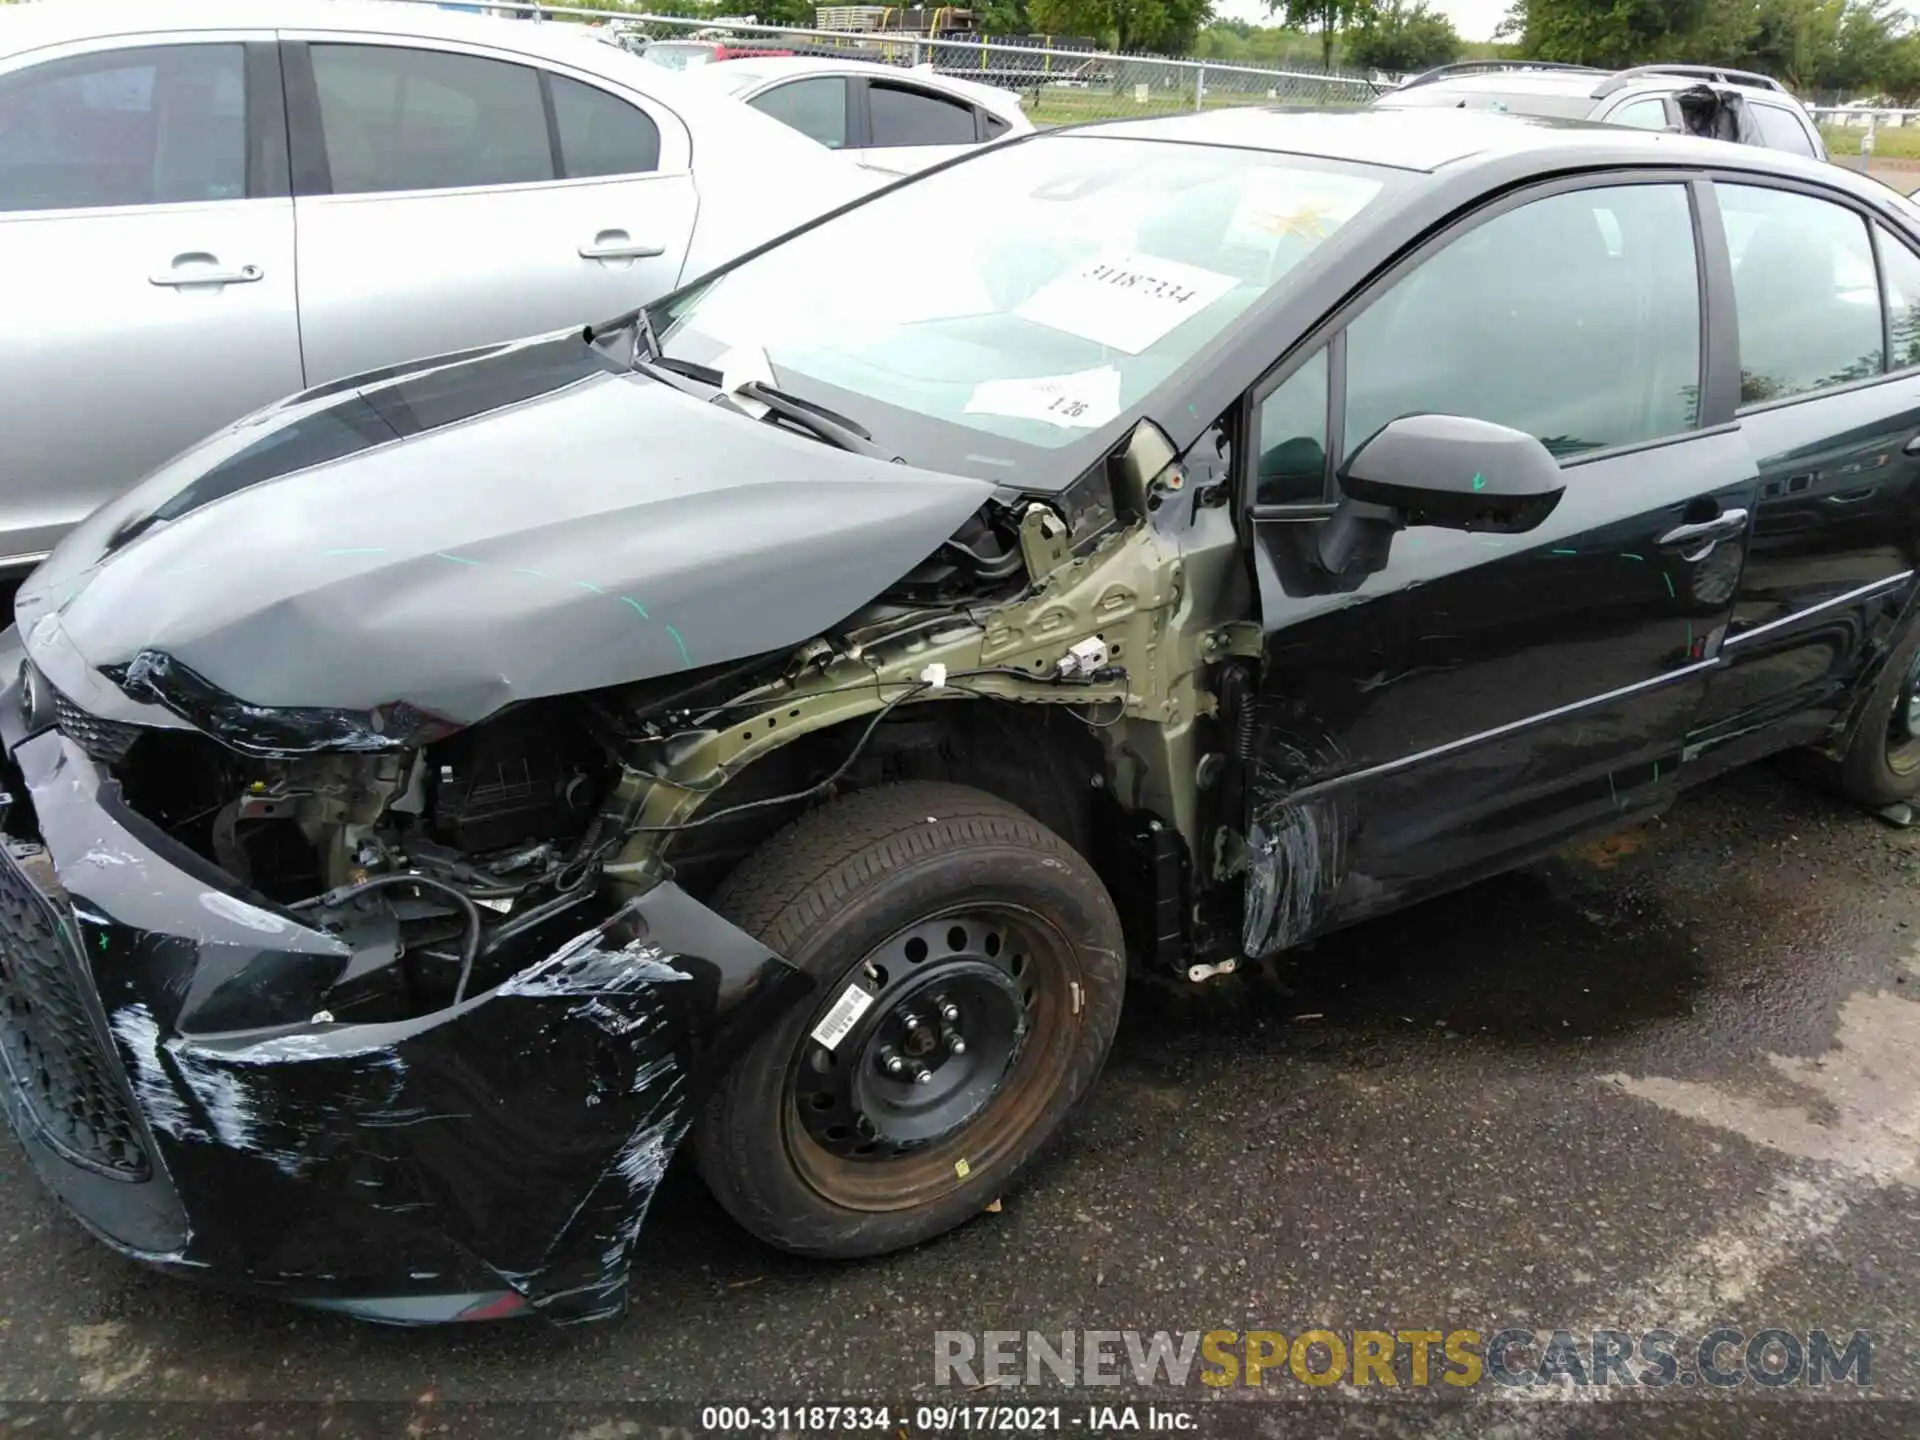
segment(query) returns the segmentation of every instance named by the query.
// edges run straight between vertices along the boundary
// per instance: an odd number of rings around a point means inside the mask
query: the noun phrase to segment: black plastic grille
[[[54,700],[56,723],[62,733],[77,744],[94,760],[110,766],[122,761],[142,732],[140,727],[91,715],[63,696],[56,694]]]
[[[80,985],[90,983],[79,976],[80,959],[63,936],[53,904],[33,887],[11,855],[0,845],[0,1045],[11,1080],[42,1127],[45,1138],[68,1157],[92,1169],[128,1179],[146,1179],[151,1169],[121,1086],[118,1066],[90,1015]]]

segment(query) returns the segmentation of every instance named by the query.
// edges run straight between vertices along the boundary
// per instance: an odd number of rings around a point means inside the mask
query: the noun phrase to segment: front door
[[[1309,352],[1289,358],[1248,407],[1254,555],[1266,641],[1247,829],[1246,951],[1254,955],[1507,865],[1591,825],[1659,806],[1672,792],[1682,742],[1704,693],[1710,645],[1726,619],[1757,480],[1741,437],[1713,414],[1693,212],[1697,187],[1667,179],[1623,177],[1514,196],[1465,222],[1399,267]],[[1419,411],[1472,416],[1531,432],[1562,459],[1567,489],[1553,514],[1531,534],[1494,536],[1420,527],[1397,534],[1384,568],[1358,582],[1331,578],[1314,561],[1338,462],[1394,417]]]
[[[33,52],[0,65],[0,373],[0,569],[37,561],[72,525],[176,453],[237,418],[302,387],[295,286],[293,212],[287,192],[278,64],[268,38],[208,32],[185,44],[174,37],[131,37],[50,55]]]

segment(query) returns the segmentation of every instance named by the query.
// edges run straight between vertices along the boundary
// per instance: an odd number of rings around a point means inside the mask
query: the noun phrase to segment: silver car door
[[[138,35],[32,52],[0,63],[0,273],[6,276],[5,324],[0,326],[0,569],[16,569],[37,559],[86,514],[204,435],[302,385],[295,293],[293,212],[288,194],[279,68],[270,33],[201,31],[190,36]]]
[[[287,36],[285,53],[300,267],[301,333],[308,375],[315,383],[378,365],[598,320],[665,292],[676,281],[697,208],[687,128],[663,106],[562,67],[450,42],[304,32]]]

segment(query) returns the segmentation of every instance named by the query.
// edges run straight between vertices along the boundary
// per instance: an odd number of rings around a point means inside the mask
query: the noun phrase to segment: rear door
[[[1707,387],[1726,334],[1705,320],[1696,215],[1706,183],[1640,175],[1584,179],[1505,198],[1417,252],[1251,395],[1246,455],[1266,656],[1249,809],[1245,949],[1253,955],[1494,870],[1597,824],[1657,808],[1672,795],[1683,743],[1704,693],[1713,639],[1725,623],[1755,485],[1754,467],[1729,419],[1732,399]],[[1552,516],[1528,535],[1474,534],[1422,527],[1396,534],[1384,569],[1357,581],[1329,578],[1313,559],[1341,461],[1393,417],[1422,411],[1471,416],[1527,430],[1561,458],[1566,490]]]
[[[293,212],[288,190],[279,70],[270,34],[239,31],[126,37],[0,60],[0,395],[0,569],[37,561],[74,523],[175,453],[228,422],[303,385],[295,299]]]
[[[687,247],[696,208],[689,135],[665,107],[576,72],[477,49],[394,38],[309,35],[289,39],[286,60],[300,261],[300,321],[310,383],[423,355],[585,323],[654,298],[673,286]]]
[[[1834,191],[1769,177],[1727,176],[1714,186],[1731,263],[1731,286],[1738,319],[1741,431],[1760,472],[1755,525],[1721,654],[1725,667],[1711,683],[1696,746],[1719,765],[1818,736],[1843,714],[1859,676],[1911,598],[1920,561],[1920,258],[1907,240]]]

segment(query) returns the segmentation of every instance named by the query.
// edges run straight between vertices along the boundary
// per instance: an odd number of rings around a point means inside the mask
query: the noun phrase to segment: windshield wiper
[[[848,418],[814,403],[801,400],[758,381],[746,381],[728,393],[760,403],[782,420],[807,431],[823,441],[850,452],[895,463],[905,463],[903,459],[875,443],[870,432]]]

